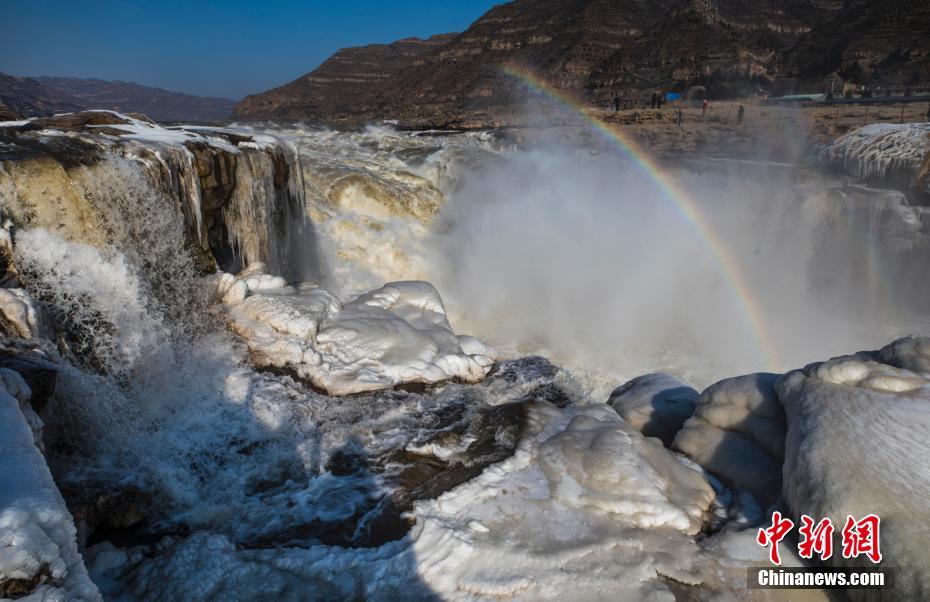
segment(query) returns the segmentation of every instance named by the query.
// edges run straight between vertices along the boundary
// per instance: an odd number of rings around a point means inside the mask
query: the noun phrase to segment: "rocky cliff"
[[[593,0],[516,0],[492,8],[461,34],[434,37],[402,52],[414,42],[340,50],[317,70],[280,88],[246,98],[236,107],[235,116],[241,119],[306,119],[334,123],[394,119],[413,125],[460,126],[509,123],[523,106],[523,92],[500,68],[513,63],[530,69],[554,85],[596,105],[607,105],[616,94],[641,101],[657,88],[702,97],[729,98],[753,93],[822,90],[830,74],[839,71],[844,81],[869,84],[875,79],[903,85],[930,81],[930,10],[924,3],[907,0],[889,2],[824,0],[661,0],[656,2]]]
[[[387,45],[379,44],[340,50],[314,71],[288,84],[257,95],[248,96],[235,107],[234,117],[247,119],[322,120],[340,120],[363,114],[389,114],[393,108],[388,96],[383,93],[401,70],[422,63],[423,58],[447,44],[456,34],[442,34],[425,40],[410,38]]]
[[[213,122],[227,120],[235,105],[235,101],[223,98],[203,97],[175,92],[128,82],[62,77],[39,77],[33,78],[15,77],[0,73],[0,104],[5,104],[11,111],[30,117],[43,116],[86,109],[96,109],[142,113],[157,121]]]

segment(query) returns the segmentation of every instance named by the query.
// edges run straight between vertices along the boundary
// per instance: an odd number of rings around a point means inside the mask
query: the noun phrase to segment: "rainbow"
[[[557,89],[530,70],[520,66],[510,64],[502,67],[503,73],[521,83],[532,91],[541,94],[577,115],[633,161],[636,167],[657,184],[667,199],[671,201],[680,214],[689,222],[706,242],[715,257],[721,273],[732,289],[759,348],[765,359],[767,369],[777,373],[781,371],[776,348],[768,331],[761,310],[736,261],[721,238],[716,233],[694,199],[684,190],[661,167],[637,142],[619,128],[613,127],[587,112],[584,103]]]

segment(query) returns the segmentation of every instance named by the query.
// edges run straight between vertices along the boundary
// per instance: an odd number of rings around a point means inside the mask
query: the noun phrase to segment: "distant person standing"
[[[676,125],[680,127],[682,123],[683,111],[679,107],[676,112]]]
[[[651,96],[651,108],[654,109],[657,107],[658,97],[657,93],[653,92]]]
[[[708,107],[709,104],[707,99],[702,100],[702,120],[706,120],[706,115]]]
[[[614,110],[615,112],[619,112],[621,104],[621,100],[619,96],[620,95],[615,95],[613,102]]]
[[[744,116],[745,110],[744,106],[741,104],[739,104],[737,114],[737,125],[740,126],[742,125]]]

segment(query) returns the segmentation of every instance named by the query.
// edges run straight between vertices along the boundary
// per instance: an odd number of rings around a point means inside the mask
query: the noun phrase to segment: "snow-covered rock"
[[[684,423],[694,412],[699,393],[685,382],[671,375],[662,373],[654,373],[637,377],[616,388],[611,394],[608,403],[633,427],[647,436],[660,438],[666,446],[670,446],[676,434],[682,427]]]
[[[789,373],[777,383],[777,391],[786,411],[788,424],[784,468],[784,496],[793,513],[831,518],[839,533],[848,515],[858,518],[875,513],[881,518],[880,542],[884,566],[895,566],[895,595],[897,599],[927,599],[930,594],[930,563],[925,547],[930,536],[930,506],[926,497],[930,491],[930,438],[930,372],[924,370],[930,361],[930,338],[910,338],[896,341],[880,351],[836,358]],[[833,562],[852,565],[867,562],[864,558],[845,561],[841,554],[834,554]],[[877,590],[853,590],[850,595],[879,596]]]
[[[785,429],[784,414],[774,388],[778,374],[758,373],[723,380],[707,388],[701,395],[694,414],[675,437],[673,448],[686,454],[707,470],[748,491],[766,506],[778,499],[781,488],[781,467],[784,450]]]
[[[42,330],[39,312],[28,293],[22,288],[0,288],[0,318],[11,333],[23,338],[33,338],[39,336]]]
[[[930,193],[930,124],[922,123],[903,124],[870,124],[842,136],[821,152],[821,160],[849,174],[862,179],[878,179],[910,186]]]
[[[219,295],[230,304],[227,314],[230,329],[244,338],[257,365],[292,369],[302,378],[335,396],[389,388],[408,383],[430,384],[455,379],[466,382],[476,382],[484,378],[495,360],[496,352],[473,337],[457,337],[452,330],[438,292],[428,282],[393,282],[342,305],[331,293],[312,284],[285,288],[283,280],[262,274],[256,269],[233,280],[221,275],[218,282]],[[245,282],[246,298],[239,300],[242,291],[235,282]]]
[[[100,594],[89,578],[77,548],[75,525],[55,484],[43,457],[34,441],[34,434],[23,415],[21,408],[23,398],[28,399],[28,387],[10,371],[3,371],[0,392],[0,597],[29,595],[32,600],[100,600]]]

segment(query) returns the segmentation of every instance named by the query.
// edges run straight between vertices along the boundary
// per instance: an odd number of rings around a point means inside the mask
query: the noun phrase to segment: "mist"
[[[673,176],[690,194],[736,264],[752,295],[744,300],[724,272],[708,241],[657,185],[622,156],[552,147],[523,152],[509,152],[463,179],[442,210],[430,253],[436,260],[430,277],[438,283],[458,329],[469,331],[511,353],[541,353],[576,370],[605,377],[604,387],[650,371],[670,371],[702,385],[731,374],[797,368],[817,358],[875,346],[926,318],[902,301],[920,265],[927,265],[927,245],[903,247],[895,241],[914,219],[903,195],[850,187],[840,180],[773,165],[747,163],[731,169],[674,169]],[[747,311],[761,315],[762,328],[753,329]]]

